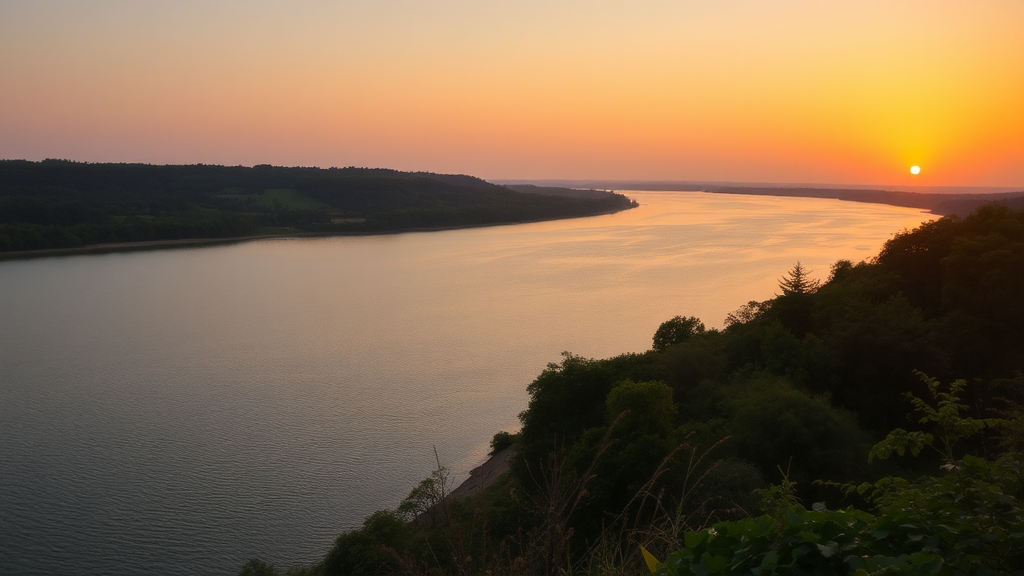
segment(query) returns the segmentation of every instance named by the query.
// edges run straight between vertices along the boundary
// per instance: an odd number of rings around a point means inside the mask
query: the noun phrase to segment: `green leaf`
[[[709,535],[706,531],[699,531],[695,532],[689,532],[684,535],[684,544],[686,548],[696,548],[707,542]]]
[[[820,536],[814,532],[808,531],[803,531],[798,534],[805,542],[816,543],[820,540]]]
[[[702,561],[707,558],[707,565],[711,573],[725,573],[728,563],[726,557],[717,555],[705,555]]]
[[[763,558],[760,567],[760,569],[770,573],[775,571],[778,566],[778,553],[774,550],[769,550]]]
[[[826,558],[830,558],[836,554],[839,550],[838,545],[834,542],[830,542],[826,544],[817,544],[818,549],[822,556]]]

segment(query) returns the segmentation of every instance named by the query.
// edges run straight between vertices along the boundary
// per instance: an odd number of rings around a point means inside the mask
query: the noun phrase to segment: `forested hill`
[[[258,166],[99,164],[49,160],[40,162],[0,160],[0,252],[79,247],[94,244],[200,238],[228,238],[277,233],[352,234],[499,224],[585,216],[619,211],[636,205],[621,194],[602,193],[581,197],[566,189],[564,195],[523,193],[470,176],[360,168],[321,168]]]

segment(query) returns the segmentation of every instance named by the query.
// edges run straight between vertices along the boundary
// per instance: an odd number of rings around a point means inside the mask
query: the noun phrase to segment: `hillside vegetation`
[[[447,470],[441,468],[415,488],[397,510],[376,512],[359,529],[341,535],[319,564],[291,569],[291,574],[639,574],[651,569],[664,574],[988,574],[1024,572],[1024,375],[1024,213],[990,205],[965,218],[947,217],[895,235],[871,262],[839,261],[821,277],[798,264],[780,277],[778,297],[745,304],[727,317],[725,330],[707,329],[699,319],[682,315],[667,321],[654,333],[652,351],[597,360],[566,354],[560,363],[550,365],[528,387],[530,399],[519,434],[498,433],[494,446],[514,445],[510,472],[481,496],[457,501],[448,498]],[[242,574],[276,574],[272,566],[253,559]]]
[[[355,234],[487,225],[575,217],[615,212],[635,206],[628,198],[606,191],[582,196],[566,189],[560,194],[522,193],[469,176],[402,172],[383,169],[347,168],[230,167],[206,165],[161,166],[140,164],[94,164],[52,160],[37,162],[0,160],[0,252],[71,248],[97,244],[203,238],[231,238],[265,234]]]

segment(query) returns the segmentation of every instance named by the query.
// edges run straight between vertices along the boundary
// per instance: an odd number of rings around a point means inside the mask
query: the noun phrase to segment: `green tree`
[[[430,477],[423,479],[400,504],[397,509],[398,514],[411,521],[424,514],[428,515],[432,524],[437,522],[437,508],[446,495],[450,490],[448,477],[449,473],[447,467],[442,467],[432,472]]]
[[[839,282],[848,277],[851,271],[854,267],[854,265],[850,260],[842,259],[837,261],[832,265],[829,277],[827,281],[828,284]]]
[[[808,496],[815,496],[819,491],[809,484],[816,479],[845,480],[857,474],[870,446],[869,437],[858,427],[856,419],[851,413],[833,407],[825,397],[807,395],[783,378],[756,378],[746,383],[745,389],[733,392],[731,421],[732,443],[738,456],[755,464],[769,477],[780,468],[791,467],[789,474],[793,480],[803,485]]]
[[[399,564],[399,557],[395,551],[410,549],[411,540],[410,528],[400,516],[391,511],[381,510],[369,516],[364,522],[362,528],[341,534],[320,565],[323,576],[339,576],[376,575],[395,571]]]
[[[490,453],[493,454],[512,446],[518,439],[518,434],[513,434],[507,431],[500,431],[495,433],[490,443]]]
[[[271,565],[258,559],[251,559],[244,564],[238,576],[277,576],[278,574],[275,568]]]
[[[810,330],[814,306],[813,296],[820,286],[820,282],[811,278],[807,269],[798,261],[794,266],[779,282],[783,294],[776,299],[773,309],[779,319],[786,328],[793,332],[794,336],[801,338]]]
[[[630,380],[625,380],[616,384],[608,394],[606,401],[607,417],[609,424],[621,418],[618,427],[635,436],[647,435],[668,436],[673,430],[673,420],[677,410],[672,400],[672,389],[663,382],[637,382]]]
[[[761,317],[771,308],[772,300],[764,301],[758,301],[752,300],[735,311],[728,314],[725,319],[724,324],[727,328],[731,326],[751,322]]]
[[[653,349],[660,352],[673,345],[684,342],[696,335],[703,334],[706,330],[705,326],[698,318],[691,316],[687,317],[677,316],[660,325],[653,337]]]
[[[783,292],[783,296],[810,294],[816,291],[820,286],[820,282],[809,277],[809,271],[804,266],[798,261],[784,277],[779,280],[779,285]]]

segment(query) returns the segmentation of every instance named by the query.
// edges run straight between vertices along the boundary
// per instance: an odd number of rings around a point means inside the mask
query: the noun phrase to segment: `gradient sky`
[[[1,0],[0,5],[0,158],[186,163],[369,166],[472,174],[488,178],[665,179],[1024,187],[1024,0],[802,0],[482,1],[478,0],[190,1]],[[919,177],[908,173],[914,163],[923,167]]]

